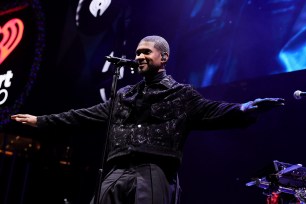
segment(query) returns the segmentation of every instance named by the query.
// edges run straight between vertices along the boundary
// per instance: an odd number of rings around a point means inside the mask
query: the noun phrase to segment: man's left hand
[[[245,111],[243,112],[256,111],[264,111],[269,110],[275,107],[282,106],[286,105],[284,104],[285,100],[282,98],[259,98],[253,101],[250,101],[241,105],[240,110]]]

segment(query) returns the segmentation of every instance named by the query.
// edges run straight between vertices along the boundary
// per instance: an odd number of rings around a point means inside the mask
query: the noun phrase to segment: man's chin
[[[147,67],[141,67],[139,68],[138,66],[138,73],[143,76],[148,76],[155,75],[158,71],[158,69],[151,68]]]
[[[138,68],[138,73],[141,75],[146,75],[147,72],[148,74],[148,70],[147,70],[143,68]]]

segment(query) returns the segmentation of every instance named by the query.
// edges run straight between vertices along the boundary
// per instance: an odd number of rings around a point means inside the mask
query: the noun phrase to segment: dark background
[[[155,34],[163,36],[170,42],[171,52],[167,72],[182,83],[191,83],[207,98],[235,102],[245,102],[256,98],[273,97],[283,97],[286,101],[286,105],[260,115],[256,124],[244,129],[238,129],[211,131],[194,131],[187,140],[180,175],[183,193],[182,204],[223,203],[245,203],[252,204],[265,203],[265,196],[262,189],[244,185],[254,177],[261,177],[270,172],[273,161],[277,160],[294,164],[299,163],[306,165],[304,133],[305,129],[306,101],[293,99],[293,92],[298,89],[306,90],[305,80],[306,76],[303,54],[303,24],[306,20],[303,12],[305,1],[286,1],[227,1],[171,0],[167,1],[113,0],[107,11],[100,18],[95,18],[87,11],[90,1],[83,1],[81,9],[77,12],[78,1],[47,1],[41,0],[41,4],[45,19],[46,42],[40,67],[30,92],[24,100],[22,106],[10,113],[27,113],[38,115],[62,112],[70,109],[90,106],[101,102],[100,89],[104,88],[108,97],[112,78],[112,70],[101,72],[105,62],[104,56],[109,55],[113,50],[115,57],[124,55],[128,58],[134,58],[134,52],[138,42],[143,36]],[[1,129],[2,148],[17,136],[23,139],[23,144],[31,143],[35,148],[14,147],[12,156],[0,154],[0,203],[8,204],[21,203],[65,203],[65,199],[74,204],[88,203],[93,195],[103,150],[105,130],[101,129],[78,128],[47,130],[41,130],[10,122]],[[134,83],[141,78],[125,69],[123,79],[119,80],[118,87]],[[22,56],[33,57],[30,52],[18,50]],[[14,55],[12,62],[19,57]]]

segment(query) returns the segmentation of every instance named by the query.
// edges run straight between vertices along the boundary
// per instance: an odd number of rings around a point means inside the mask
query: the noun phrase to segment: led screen
[[[306,63],[305,53],[306,45],[305,31],[306,15],[305,1],[301,0],[205,0],[189,0],[147,1],[133,0],[97,1],[79,1],[76,22],[81,31],[87,35],[98,36],[101,44],[88,45],[84,40],[85,49],[91,50],[96,49],[98,53],[90,63],[91,67],[101,67],[101,55],[107,55],[114,51],[113,55],[125,55],[129,57],[134,57],[134,51],[139,39],[147,35],[155,34],[164,36],[170,42],[171,56],[168,68],[178,81],[192,84],[197,87],[204,87],[262,76],[305,69]]]

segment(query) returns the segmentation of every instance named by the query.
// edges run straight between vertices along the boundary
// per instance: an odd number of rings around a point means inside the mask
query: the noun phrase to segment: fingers
[[[12,115],[11,117],[12,119],[19,118],[26,118],[30,116],[27,114],[15,114],[17,115]]]
[[[277,105],[285,105],[284,101],[285,102],[286,101],[282,98],[271,98],[273,99],[269,99]]]
[[[277,102],[281,105],[285,105],[285,99],[281,98],[278,98]]]
[[[282,98],[259,98],[255,100],[254,101],[253,105],[285,105],[284,101],[285,102],[286,101]]]
[[[267,98],[266,100],[280,103],[284,103],[285,101],[285,99],[281,98]]]
[[[29,117],[29,115],[27,114],[15,114],[17,115],[12,115],[11,118],[12,119],[17,121],[20,122],[27,120]]]
[[[11,119],[24,124],[28,124],[32,125],[36,123],[35,116],[34,116],[27,114],[15,114],[17,115],[13,115],[12,114]]]

